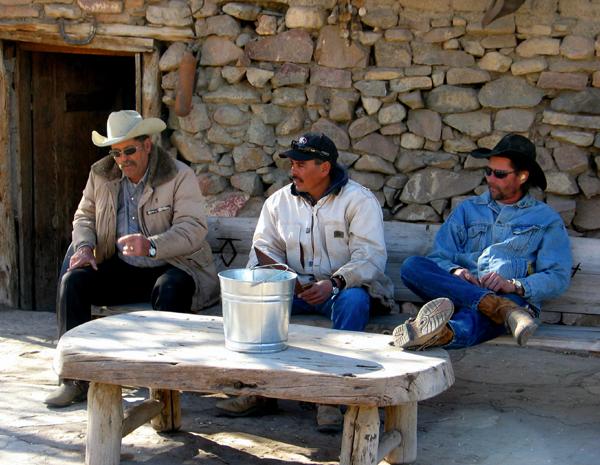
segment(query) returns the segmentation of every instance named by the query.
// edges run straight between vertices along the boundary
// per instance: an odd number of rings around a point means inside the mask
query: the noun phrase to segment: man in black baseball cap
[[[456,207],[437,233],[433,250],[427,257],[410,257],[402,264],[401,277],[406,286],[425,300],[435,299],[423,306],[415,319],[397,327],[394,331],[394,345],[408,349],[417,349],[435,346],[459,348],[475,345],[509,331],[520,346],[524,345],[536,329],[542,301],[559,296],[569,285],[572,260],[569,240],[563,220],[552,208],[527,193],[531,185],[546,189],[546,178],[536,159],[535,144],[519,134],[506,134],[493,149],[478,149],[471,155],[489,160],[484,172],[489,192],[466,200]]]
[[[271,195],[264,204],[254,234],[249,266],[278,263],[287,265],[297,273],[299,285],[292,306],[292,313],[320,313],[330,318],[334,329],[361,331],[367,324],[370,312],[395,308],[392,281],[384,274],[387,259],[381,206],[371,191],[349,179],[345,169],[337,163],[338,153],[335,143],[325,134],[310,132],[291,142],[291,148],[279,156],[290,159],[290,175],[292,182]],[[217,407],[233,415],[255,413],[268,406],[267,401],[255,396],[246,396],[219,402]],[[341,430],[343,417],[337,407],[320,405],[317,414],[318,430],[323,431]]]

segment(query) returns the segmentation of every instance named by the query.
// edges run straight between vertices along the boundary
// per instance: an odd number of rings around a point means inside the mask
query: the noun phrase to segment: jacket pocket
[[[507,243],[510,249],[520,254],[525,254],[530,250],[537,249],[538,242],[541,229],[538,225],[519,225],[512,227],[512,236]]]
[[[484,224],[474,224],[469,227],[467,231],[467,246],[466,248],[468,252],[480,252],[487,246],[486,241],[486,234],[488,229],[488,225]]]
[[[325,225],[325,235],[326,255],[329,260],[331,269],[335,271],[350,261],[350,254],[348,233],[344,224],[342,223],[334,222]]]
[[[212,252],[209,247],[205,245],[203,247],[187,257],[188,261],[192,262],[192,266],[196,265],[201,268],[204,268],[212,265],[213,261]]]

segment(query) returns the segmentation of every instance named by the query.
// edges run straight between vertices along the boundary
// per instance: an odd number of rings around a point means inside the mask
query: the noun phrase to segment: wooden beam
[[[192,28],[160,27],[142,26],[122,24],[98,24],[96,27],[96,37],[101,36],[112,37],[116,36],[137,39],[154,39],[168,42],[179,41],[192,41],[195,37]],[[9,23],[0,21],[0,32],[4,31],[11,32],[48,33],[55,34],[60,37],[58,24],[54,22],[50,23],[33,22],[25,23]],[[65,32],[70,35],[84,37],[90,33],[91,24],[77,23],[65,25]]]
[[[147,38],[121,37],[119,36],[104,36],[97,34],[89,44],[77,46],[68,46],[59,34],[40,31],[27,31],[11,30],[0,28],[0,39],[4,39],[8,40],[64,47],[63,52],[70,53],[82,53],[91,54],[95,50],[105,50],[113,52],[125,52],[129,54],[139,52],[151,52],[154,48],[154,40]],[[113,55],[117,53],[110,53]]]
[[[399,446],[391,450],[385,457],[386,461],[390,464],[400,464],[412,462],[416,460],[417,452],[417,402],[413,402],[400,405],[385,407],[384,431],[387,432],[396,430],[401,432],[402,441]]]
[[[142,61],[140,53],[136,53],[134,58],[135,64],[135,108],[137,112],[141,114],[142,108],[142,72]]]
[[[19,46],[17,52],[15,80],[16,98],[12,114],[17,115],[16,131],[18,139],[15,143],[16,161],[16,179],[19,186],[17,204],[18,240],[19,268],[19,307],[23,309],[33,309],[33,272],[34,261],[32,248],[33,242],[33,181],[32,177],[33,163],[31,94],[32,90],[31,67],[31,54],[23,51]]]
[[[382,434],[380,440],[377,457],[377,463],[380,463],[385,457],[389,455],[392,450],[400,446],[402,440],[402,436],[400,432],[396,430],[392,430]]]
[[[159,415],[163,408],[163,406],[161,402],[155,399],[148,399],[140,404],[125,411],[122,428],[122,437],[125,437],[140,426],[146,423],[156,416]]]
[[[151,424],[156,431],[163,432],[178,431],[181,426],[180,392],[176,390],[160,389],[150,389],[150,395],[151,399],[157,400],[161,403],[162,407],[160,414],[151,419]]]
[[[160,54],[157,49],[150,53],[144,53],[142,56],[142,110],[141,114],[145,117],[160,117],[162,100],[161,75],[159,67]]]
[[[123,416],[122,403],[122,392],[120,386],[94,382],[89,385],[88,396],[88,412],[85,465],[119,465],[121,445]]]
[[[12,165],[11,158],[10,120],[7,116],[11,114],[10,107],[10,96],[12,81],[5,66],[4,55],[4,44],[0,40],[0,112],[3,116],[0,120],[0,236],[2,240],[0,244],[0,303],[13,307],[18,305],[18,281],[13,278],[17,276],[17,257],[16,252],[18,250],[13,209],[11,181],[17,172]]]
[[[358,406],[350,405],[344,416],[344,425],[342,437],[342,443],[340,455],[340,465],[377,465],[377,461],[379,440],[379,423],[380,425],[378,410],[377,406]]]

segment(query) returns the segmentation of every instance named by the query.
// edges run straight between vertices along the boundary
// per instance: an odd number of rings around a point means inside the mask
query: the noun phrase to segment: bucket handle
[[[272,269],[272,268],[280,270],[280,273],[275,274],[274,277],[279,276],[279,274],[287,272],[292,270],[286,263],[276,263],[269,264],[263,265],[259,265],[251,267],[252,270],[257,269]],[[261,281],[251,283],[251,287],[268,282],[268,280],[263,280]]]

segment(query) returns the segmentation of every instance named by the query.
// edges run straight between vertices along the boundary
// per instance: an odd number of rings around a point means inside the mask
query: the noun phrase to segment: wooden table
[[[384,457],[391,464],[406,463],[416,460],[417,402],[439,394],[452,385],[454,378],[450,361],[445,351],[439,349],[418,353],[402,351],[388,345],[391,336],[332,330],[300,325],[290,325],[288,349],[274,354],[251,354],[234,352],[225,348],[221,317],[146,311],[142,311],[94,320],[69,331],[59,341],[54,362],[56,372],[63,378],[89,380],[86,465],[115,465],[120,462],[121,438],[151,418],[154,428],[161,431],[178,429],[180,425],[179,391],[222,392],[233,395],[255,395],[325,404],[348,405],[344,418],[340,464],[366,465],[379,463]],[[151,388],[151,398],[123,413],[121,386],[141,386]],[[380,435],[379,407],[385,407],[384,434]]]

